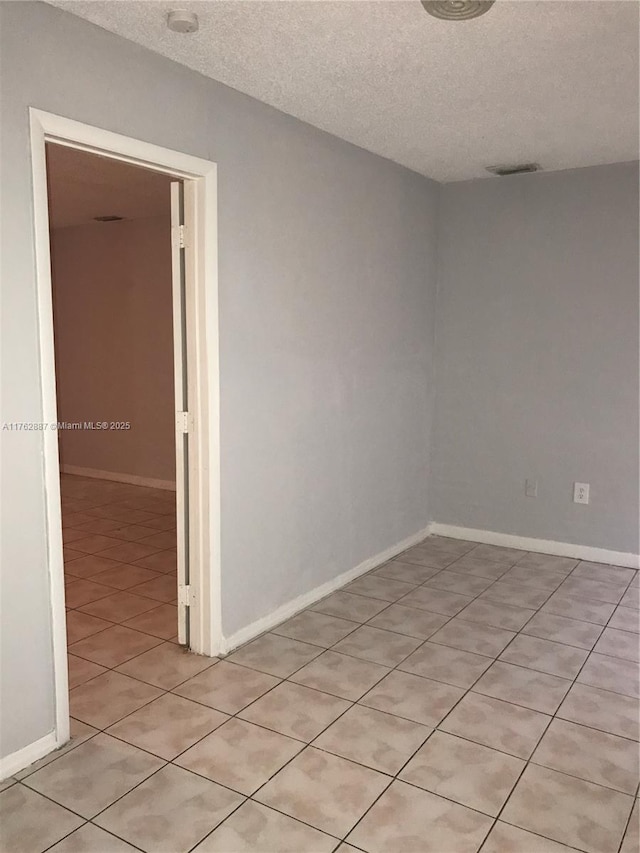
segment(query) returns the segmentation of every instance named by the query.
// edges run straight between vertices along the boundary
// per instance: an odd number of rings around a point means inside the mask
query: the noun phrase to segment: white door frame
[[[43,425],[57,424],[57,413],[50,249],[45,143],[52,142],[158,171],[189,183],[195,195],[194,260],[193,268],[196,315],[194,348],[197,356],[187,370],[194,370],[195,408],[190,406],[193,417],[193,439],[198,460],[197,470],[193,471],[196,503],[190,514],[197,556],[191,568],[190,648],[195,652],[212,657],[222,651],[221,605],[219,356],[217,248],[217,168],[215,163],[141,141],[36,109],[29,108],[33,183],[35,245],[42,408]],[[57,431],[45,426],[43,436],[46,526],[50,588],[54,670],[56,745],[60,746],[69,739],[68,679],[61,507]]]

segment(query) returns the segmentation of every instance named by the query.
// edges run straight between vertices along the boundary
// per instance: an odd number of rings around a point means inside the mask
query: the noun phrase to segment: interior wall
[[[102,422],[110,425],[108,430],[64,429],[59,432],[61,464],[175,483],[174,384],[170,215],[143,219],[88,224],[54,229],[51,237],[58,420],[68,423]],[[113,423],[130,423],[130,429],[110,428]],[[171,200],[167,181],[167,209]]]
[[[427,472],[432,392],[437,187],[429,181],[53,7],[35,2],[0,3],[3,90],[2,163],[3,204],[12,214],[2,218],[2,321],[3,421],[39,422],[42,418],[31,185],[28,107],[32,106],[218,163],[222,489],[223,631],[228,635],[424,528],[429,516]],[[53,674],[41,432],[3,433],[3,547],[1,756],[7,756],[44,735],[53,728]]]
[[[432,517],[440,523],[638,553],[638,391],[638,164],[617,165],[445,185],[442,190],[437,317],[437,403],[432,462]],[[573,482],[590,483],[590,505],[573,504]],[[524,496],[525,478],[538,480],[538,498]]]

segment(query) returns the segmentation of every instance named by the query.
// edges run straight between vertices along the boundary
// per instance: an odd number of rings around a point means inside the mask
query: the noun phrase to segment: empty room
[[[9,853],[638,853],[640,847],[640,558],[639,189],[640,3],[633,0],[215,0],[179,3],[123,0],[1,0],[2,538],[0,677],[0,852]]]
[[[47,146],[47,165],[59,461],[60,465],[66,619],[70,688],[161,644],[162,640],[189,640],[178,636],[176,469],[182,449],[174,429],[176,409],[182,408],[175,394],[174,367],[170,177],[55,144]]]

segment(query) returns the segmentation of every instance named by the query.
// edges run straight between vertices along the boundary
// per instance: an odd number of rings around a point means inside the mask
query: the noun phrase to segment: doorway
[[[100,665],[117,664],[161,638],[189,646],[189,605],[183,591],[188,585],[188,433],[177,432],[175,411],[188,411],[188,363],[183,252],[179,240],[171,241],[172,229],[178,229],[182,210],[182,183],[154,171],[52,143],[46,143],[47,164],[60,465],[69,666],[84,674],[87,660]],[[78,681],[70,671],[70,683]]]
[[[177,608],[174,640],[201,654],[212,656],[222,649],[220,606],[219,407],[215,164],[32,109],[31,122],[43,406],[43,431],[56,701],[56,746],[69,738],[68,681],[65,605],[99,592],[100,598],[73,609],[83,614],[81,622],[144,607],[140,612],[116,623],[123,638],[129,630],[143,635],[137,642],[154,644],[153,631],[167,634],[168,606]],[[56,282],[56,261],[63,256],[51,217],[59,215],[54,199],[49,209],[46,180],[56,183],[54,164],[67,163],[67,177],[94,166],[99,173],[137,174],[147,189],[136,198],[147,207],[155,191],[165,192],[169,299],[170,318],[147,317],[152,327],[172,325],[172,382],[175,401],[168,410],[175,457],[173,470],[166,460],[141,460],[152,421],[138,432],[136,444],[132,419],[111,409],[99,415],[101,392],[118,380],[96,377],[92,412],[87,415],[73,398],[74,372],[86,370],[77,340],[74,354],[60,352],[61,333],[54,344],[54,319],[84,291],[85,300],[91,276],[79,274],[63,296],[60,290],[74,277],[64,274],[65,282]],[[114,238],[134,229],[135,217],[123,216],[114,208],[93,213],[90,236],[102,245],[104,263]],[[85,345],[96,342],[109,319],[118,316],[117,291],[98,301],[88,330],[74,318]],[[101,449],[100,461],[89,465],[91,447]],[[65,601],[64,555],[70,602]],[[96,350],[84,361],[101,361]],[[161,432],[166,442],[167,430],[165,417]],[[156,414],[170,401],[166,394]],[[62,506],[68,523],[62,527]],[[104,559],[121,564],[103,566]],[[153,416],[153,402],[145,408]]]

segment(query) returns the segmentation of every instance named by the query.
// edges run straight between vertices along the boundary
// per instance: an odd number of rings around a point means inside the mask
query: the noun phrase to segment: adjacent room
[[[7,853],[636,853],[640,848],[640,494],[639,251],[640,3],[635,0],[213,0],[180,4],[121,0],[0,1],[2,246],[2,516],[0,752],[0,851]]]
[[[178,638],[176,500],[176,459],[170,177],[60,145],[47,145],[47,164],[57,405],[69,677],[70,688],[160,644]]]

